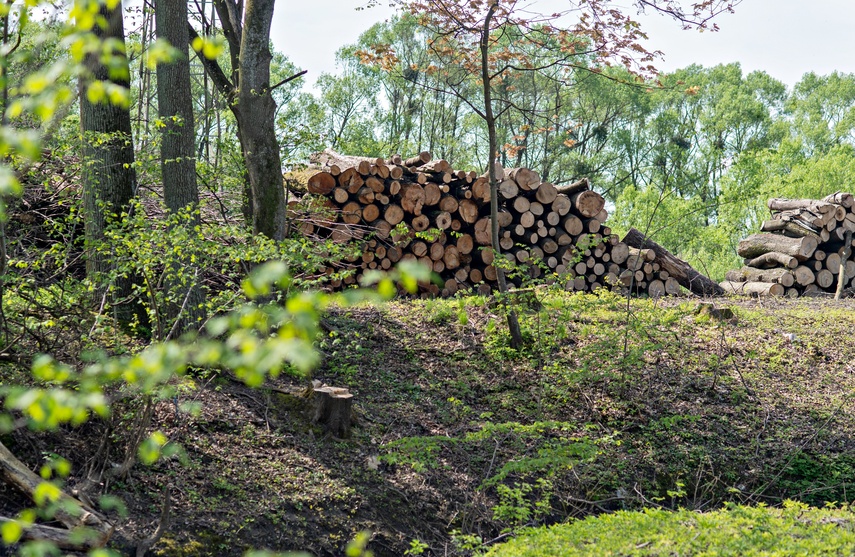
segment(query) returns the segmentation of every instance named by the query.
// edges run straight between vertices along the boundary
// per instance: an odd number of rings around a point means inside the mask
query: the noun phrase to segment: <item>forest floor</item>
[[[385,305],[335,309],[324,316],[323,363],[312,378],[353,391],[357,417],[350,440],[335,439],[311,422],[311,402],[300,395],[309,378],[277,378],[261,388],[250,388],[226,376],[187,376],[178,386],[179,398],[156,403],[151,425],[182,446],[185,458],[166,458],[149,467],[138,464],[127,478],[103,487],[128,507],[114,540],[121,550],[150,535],[159,521],[164,490],[172,496],[166,533],[148,554],[163,556],[238,556],[248,549],[297,550],[316,555],[339,555],[359,531],[370,533],[369,549],[378,557],[408,554],[463,555],[483,544],[500,543],[518,526],[551,523],[613,510],[649,507],[716,509],[728,501],[774,505],[791,498],[819,506],[855,499],[855,302],[820,299],[716,299],[716,307],[733,309],[731,320],[697,312],[699,299],[627,300],[613,295],[574,295],[544,291],[521,302],[521,322],[529,347],[519,352],[510,349],[502,312],[483,297],[391,302]],[[35,469],[50,451],[73,461],[72,487],[88,463],[95,461],[102,438],[116,444],[131,431],[136,401],[123,401],[109,426],[98,423],[50,434],[17,433],[4,441]],[[0,507],[14,507],[17,495],[8,489],[0,493]],[[182,402],[198,402],[198,415],[181,412]]]

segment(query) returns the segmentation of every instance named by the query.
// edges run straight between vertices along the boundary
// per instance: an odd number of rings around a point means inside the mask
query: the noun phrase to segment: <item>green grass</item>
[[[766,557],[842,555],[851,555],[855,550],[855,515],[847,509],[818,509],[794,502],[786,502],[783,508],[754,507],[733,505],[718,511],[699,513],[686,510],[672,511],[649,509],[638,512],[622,511],[551,527],[527,530],[515,539],[495,547],[487,553],[487,557],[552,557],[633,555],[638,556],[762,556]]]

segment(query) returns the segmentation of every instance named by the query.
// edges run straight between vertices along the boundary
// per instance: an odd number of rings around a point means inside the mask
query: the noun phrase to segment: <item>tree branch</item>
[[[293,80],[303,76],[303,75],[307,74],[307,70],[303,70],[287,78],[272,86],[269,90],[271,92],[279,87],[288,83]]]
[[[230,103],[234,101],[237,93],[235,84],[226,75],[216,60],[212,60],[203,55],[197,55],[206,72],[212,80],[217,88]],[[199,36],[195,29],[188,23],[190,43],[192,47],[193,41]]]

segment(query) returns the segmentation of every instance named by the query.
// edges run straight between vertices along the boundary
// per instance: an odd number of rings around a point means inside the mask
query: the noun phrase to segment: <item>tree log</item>
[[[822,199],[825,202],[837,204],[842,206],[847,209],[851,209],[855,208],[855,197],[850,193],[837,192]]]
[[[791,269],[795,269],[799,265],[799,261],[794,257],[783,253],[775,252],[768,252],[754,258],[748,258],[744,260],[744,265],[760,269],[780,266]]]
[[[541,178],[539,174],[533,170],[523,167],[519,168],[506,169],[505,174],[516,182],[520,189],[527,191],[537,190],[541,183]]]
[[[768,200],[767,205],[770,210],[777,211],[786,211],[791,210],[806,209],[812,212],[822,213],[835,212],[836,210],[835,204],[824,201],[820,201],[811,199],[791,199],[773,198]]]
[[[808,237],[794,238],[768,233],[760,233],[748,237],[739,242],[737,250],[738,254],[745,258],[754,258],[769,252],[777,252],[792,256],[801,261],[806,261],[814,252],[818,245],[816,239]]]
[[[738,282],[724,281],[719,285],[726,293],[742,295],[765,296],[783,296],[785,292],[785,288],[781,285],[776,283],[754,282]]]
[[[703,296],[718,296],[724,293],[723,288],[705,276],[700,274],[684,261],[674,256],[653,241],[648,239],[635,228],[631,228],[622,241],[629,246],[642,249],[648,248],[653,250],[662,269],[666,270],[679,284],[695,294]]]
[[[432,156],[430,152],[426,151],[422,151],[417,155],[413,157],[404,160],[404,166],[411,167],[416,167],[424,165],[432,160]]]
[[[599,194],[590,190],[586,190],[572,195],[570,197],[573,206],[579,215],[586,218],[594,218],[604,207],[605,201],[603,197]]]
[[[814,283],[816,279],[816,277],[812,269],[805,265],[801,265],[793,269],[794,276],[796,283],[802,286],[807,286]]]
[[[762,222],[761,229],[762,232],[785,232],[788,236],[799,237],[812,237],[819,243],[827,240],[828,238],[823,238],[823,231],[828,235],[828,232],[809,225],[800,220],[783,221],[785,220],[772,219]]]
[[[579,180],[570,184],[566,184],[558,186],[556,186],[556,189],[559,194],[563,194],[569,196],[578,192],[585,191],[590,189],[590,183],[588,178],[583,178]]]
[[[795,278],[791,270],[781,268],[765,269],[759,269],[747,266],[740,269],[726,272],[726,280],[732,282],[767,282],[778,283],[785,287],[791,287],[795,282]]]
[[[308,179],[307,190],[310,193],[320,195],[327,195],[336,187],[337,183],[336,177],[328,172],[323,171],[315,174]]]
[[[54,518],[69,530],[56,528],[40,527],[30,530],[30,535],[35,539],[47,539],[61,544],[66,549],[87,550],[104,546],[111,537],[115,528],[104,516],[66,493],[61,493]],[[5,481],[13,485],[32,498],[38,487],[44,480],[33,472],[0,442],[0,471]],[[71,529],[86,528],[88,536],[80,536],[75,532],[72,536]]]

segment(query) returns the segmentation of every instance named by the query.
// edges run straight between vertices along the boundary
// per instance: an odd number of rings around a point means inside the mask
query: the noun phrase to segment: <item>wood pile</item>
[[[820,200],[771,198],[767,203],[772,216],[762,224],[760,233],[754,234],[739,242],[737,252],[745,260],[742,269],[729,271],[721,285],[727,292],[763,296],[781,296],[796,297],[806,295],[836,294],[844,289],[855,286],[855,261],[850,259],[852,234],[855,229],[855,197],[851,194],[838,192]]]
[[[681,286],[700,296],[719,296],[724,294],[724,290],[712,280],[696,271],[686,262],[678,258],[634,228],[630,228],[622,241],[630,247],[632,254],[638,253],[641,257],[636,260],[628,259],[627,268],[621,275],[621,281],[634,293],[645,293],[652,297],[679,294]]]
[[[419,260],[442,277],[442,285],[422,284],[423,295],[451,295],[462,289],[475,289],[487,295],[496,287],[496,262],[490,248],[490,187],[487,176],[455,169],[445,160],[434,160],[428,151],[404,160],[399,154],[386,159],[345,156],[328,150],[311,157],[318,170],[308,179],[307,192],[321,197],[329,212],[328,217],[302,220],[301,232],[330,238],[338,242],[361,241],[361,253],[350,261],[358,272],[341,280],[330,280],[333,287],[357,283],[361,272],[374,269],[387,270],[403,259]],[[660,265],[653,250],[632,248],[620,240],[605,223],[608,216],[603,197],[590,189],[587,179],[559,187],[542,181],[538,173],[526,168],[503,169],[497,164],[500,241],[503,255],[515,269],[529,277],[563,281],[567,290],[584,291],[613,286],[656,295],[679,293],[679,286]],[[510,271],[509,280],[519,286],[522,276]],[[325,271],[333,276],[335,268]]]

